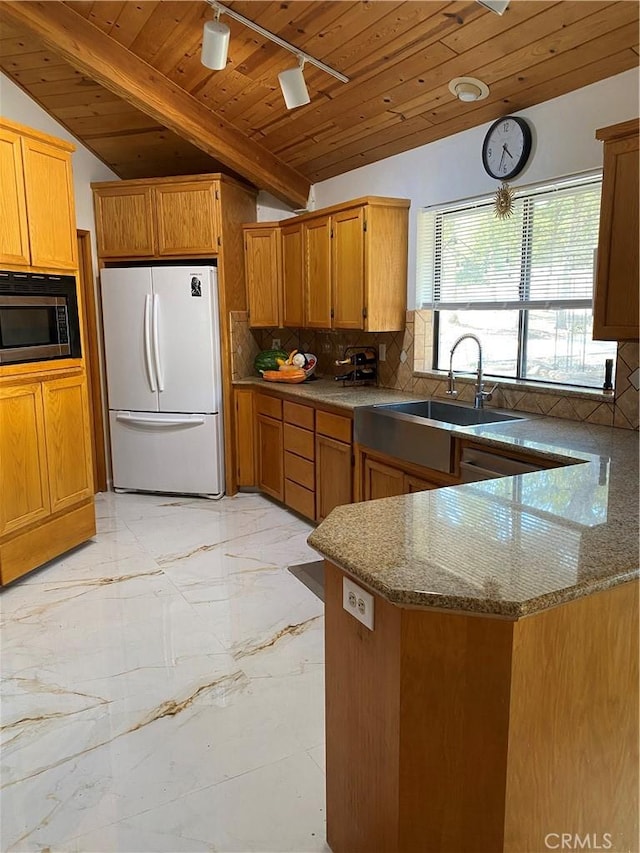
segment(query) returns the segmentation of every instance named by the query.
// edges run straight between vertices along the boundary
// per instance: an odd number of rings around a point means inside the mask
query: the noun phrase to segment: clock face
[[[488,174],[497,179],[506,180],[515,176],[523,169],[529,157],[531,149],[531,132],[529,126],[525,120],[517,117],[507,116],[495,122],[490,128],[485,137],[482,154],[483,165]]]

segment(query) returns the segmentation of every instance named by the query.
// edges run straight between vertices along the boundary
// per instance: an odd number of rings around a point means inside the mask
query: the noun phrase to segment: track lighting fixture
[[[214,21],[207,21],[204,26],[203,33],[201,57],[201,61],[203,65],[213,70],[221,70],[226,67],[228,48],[230,36],[230,31],[227,25],[219,22],[220,10],[216,9],[216,16]]]
[[[297,67],[285,70],[278,75],[281,89],[288,110],[311,102],[303,74],[303,65],[308,63],[331,75],[342,82],[349,82],[349,78],[245,17],[215,0],[206,0],[216,13],[216,21],[209,21],[204,25],[201,59],[203,65],[214,70],[223,70],[226,64],[229,36],[229,28],[219,22],[220,15],[224,14],[244,25],[268,40],[296,55],[299,63]]]
[[[478,3],[488,9],[499,15],[502,15],[508,7],[510,0],[477,0]]]
[[[304,56],[299,56],[299,66],[282,71],[278,76],[279,82],[287,109],[292,109],[301,106],[310,102],[310,98],[303,74],[304,62]]]

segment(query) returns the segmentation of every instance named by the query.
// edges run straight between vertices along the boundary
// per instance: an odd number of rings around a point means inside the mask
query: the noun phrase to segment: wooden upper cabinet
[[[405,328],[407,299],[408,223],[409,202],[399,199],[374,199],[365,208],[365,270],[364,274],[365,288],[365,308],[364,330],[372,332],[399,331]]]
[[[221,253],[223,226],[227,228],[229,234],[238,234],[244,209],[234,207],[234,195],[230,190],[242,189],[243,197],[247,190],[232,179],[220,174],[209,174],[180,178],[137,179],[125,181],[100,182],[92,184],[94,195],[98,241],[98,253],[101,258],[210,258]],[[220,202],[225,192],[228,202]]]
[[[299,221],[289,224],[284,222],[281,227],[282,265],[283,295],[283,326],[288,327],[305,327],[304,302],[305,261],[304,255],[303,226]]]
[[[21,142],[20,134],[12,130],[0,127],[0,222],[0,263],[20,265],[28,265],[30,260]]]
[[[44,418],[41,383],[0,387],[0,535],[4,535],[47,516],[50,512]]]
[[[88,409],[86,380],[83,374],[46,381],[42,385],[50,499],[52,512],[57,512],[93,495],[90,427],[88,420]]]
[[[32,266],[60,269],[77,269],[77,244],[75,210],[70,151],[37,139],[22,137],[22,144],[31,262]]]
[[[75,270],[77,266],[77,240],[71,157],[74,148],[71,144],[0,117],[0,265],[35,267],[47,270]]]
[[[281,325],[300,328],[358,330],[373,332],[404,330],[406,319],[408,232],[409,200],[368,197],[275,223],[264,223],[273,228],[279,225],[281,237],[282,313],[280,322],[259,322],[252,317],[251,326],[270,326]],[[260,229],[264,224],[254,223],[244,229]],[[251,286],[247,277],[248,292]]]
[[[306,327],[311,328],[327,329],[332,327],[331,249],[331,216],[324,216],[305,222],[303,227],[305,260],[305,303]]]
[[[154,220],[153,191],[150,186],[109,187],[94,190],[94,201],[98,244],[101,257],[153,257],[155,244],[153,224]]]
[[[403,330],[406,320],[408,232],[408,200],[370,197],[325,210],[322,216],[303,216],[305,263],[305,327],[328,328],[377,332]],[[285,276],[285,303],[287,299],[287,281]]]
[[[186,181],[173,183],[160,184],[154,187],[157,235],[157,255],[164,256],[205,255],[218,254],[220,242],[220,229],[217,199],[219,198],[219,184],[215,181]]]
[[[332,279],[333,327],[337,329],[363,329],[365,309],[364,302],[364,210],[361,206],[332,216]]]
[[[249,317],[249,326],[254,327],[282,327],[282,279],[280,229],[278,224],[266,223],[261,226],[244,227],[245,271]]]
[[[594,317],[593,338],[597,340],[637,340],[639,336],[639,258],[638,241],[639,217],[639,120],[636,119],[596,131],[596,137],[604,142],[604,163],[596,282],[593,313]]]

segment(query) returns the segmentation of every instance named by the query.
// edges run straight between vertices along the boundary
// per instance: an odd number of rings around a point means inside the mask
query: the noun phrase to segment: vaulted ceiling
[[[226,69],[215,73],[200,64],[202,26],[213,17],[210,6],[199,0],[99,0],[32,2],[0,2],[0,68],[124,179],[226,170],[300,207],[305,201],[310,184],[522,109],[638,66],[639,3],[583,0],[513,0],[501,18],[472,0],[388,2],[384,0],[292,0],[232,2],[228,6],[350,77],[346,84],[307,64],[304,71],[312,103],[289,112],[285,109],[276,74],[296,63],[291,54],[226,16],[232,37]],[[478,76],[491,88],[488,99],[474,103],[461,103],[449,91],[448,82],[456,76]]]

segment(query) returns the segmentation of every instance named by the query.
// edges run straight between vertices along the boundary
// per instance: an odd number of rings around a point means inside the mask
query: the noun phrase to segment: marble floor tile
[[[148,851],[236,850],[325,851],[323,775],[324,710],[323,605],[286,567],[310,559],[306,540],[310,526],[257,494],[212,501],[129,494],[107,494],[97,497],[98,537],[6,589],[0,594],[2,783],[0,849],[136,853]]]

